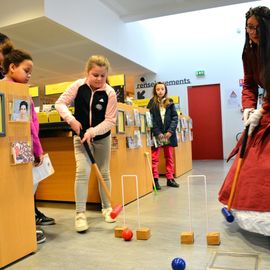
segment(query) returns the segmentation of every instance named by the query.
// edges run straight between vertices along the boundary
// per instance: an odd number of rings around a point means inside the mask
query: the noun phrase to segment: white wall
[[[180,106],[184,113],[188,113],[187,90],[187,86],[190,86],[219,83],[221,87],[222,119],[223,137],[224,158],[226,158],[232,149],[236,142],[235,135],[243,129],[242,116],[240,112],[241,88],[238,81],[243,77],[242,60],[241,58],[245,35],[245,14],[248,9],[259,5],[267,5],[270,1],[259,1],[242,4],[170,16],[156,19],[146,20],[141,22],[154,39],[153,47],[155,47],[157,62],[157,77],[144,75],[146,82],[151,82],[157,80],[167,81],[172,80],[190,79],[191,83],[189,84],[168,87],[169,94],[180,96]],[[235,91],[238,97],[239,106],[235,106],[228,102],[231,91]],[[136,89],[136,91],[146,91],[145,97],[150,97],[152,92],[152,88]],[[196,78],[195,71],[201,70],[205,70],[205,78]],[[141,84],[138,76],[136,84]]]

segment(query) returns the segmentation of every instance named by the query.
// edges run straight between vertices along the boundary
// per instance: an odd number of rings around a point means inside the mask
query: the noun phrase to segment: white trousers
[[[76,164],[75,192],[76,212],[84,212],[86,209],[86,205],[88,194],[88,185],[91,172],[91,162],[83,144],[81,144],[80,137],[75,135],[73,140],[74,144],[74,149]],[[109,190],[111,189],[110,169],[109,168],[110,164],[111,152],[111,136],[95,141],[90,144],[90,148],[101,174]],[[102,186],[98,180],[99,195],[100,193],[102,209],[111,207],[111,205]]]

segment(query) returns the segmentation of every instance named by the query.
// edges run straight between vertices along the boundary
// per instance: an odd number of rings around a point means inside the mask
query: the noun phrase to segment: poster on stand
[[[14,164],[16,164],[29,163],[34,161],[34,158],[32,152],[31,143],[28,141],[13,141],[11,144],[11,151],[13,158]]]
[[[13,105],[11,117],[11,121],[16,121],[25,122],[29,121],[30,115],[30,104],[29,100],[24,99],[20,99],[14,98],[13,103]]]

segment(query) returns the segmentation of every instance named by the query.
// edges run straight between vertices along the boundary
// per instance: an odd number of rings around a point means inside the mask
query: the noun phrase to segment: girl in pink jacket
[[[27,53],[20,50],[13,50],[8,54],[6,55],[3,64],[3,70],[5,74],[4,80],[12,82],[22,83],[27,84],[31,76],[33,65],[33,61],[31,56]],[[40,142],[39,135],[39,125],[36,113],[34,109],[34,104],[32,98],[30,101],[30,122],[31,132],[32,146],[34,158],[34,166],[40,166],[43,160],[43,150]],[[46,216],[42,213],[35,206],[36,225],[50,225],[55,223],[55,220]],[[37,242],[40,243],[45,242],[46,238],[42,230],[37,230]],[[35,194],[38,185],[37,183],[34,187],[34,192]]]
[[[88,224],[86,216],[86,203],[88,195],[88,183],[91,170],[91,162],[82,143],[86,141],[93,152],[96,162],[109,189],[111,181],[109,168],[111,153],[111,128],[116,124],[117,106],[117,101],[116,94],[113,88],[106,83],[108,75],[109,63],[107,59],[103,56],[98,55],[94,55],[90,57],[86,66],[86,78],[80,79],[76,81],[69,87],[65,91],[58,99],[55,106],[61,116],[70,126],[74,133],[74,148],[76,163],[75,194],[76,207],[75,224],[75,228],[77,232],[82,232],[88,230]],[[99,189],[102,206],[102,213],[106,222],[116,222],[109,216],[112,210],[111,205],[99,181]],[[67,107],[74,103],[75,110],[74,117]],[[84,134],[81,140],[80,134]]]

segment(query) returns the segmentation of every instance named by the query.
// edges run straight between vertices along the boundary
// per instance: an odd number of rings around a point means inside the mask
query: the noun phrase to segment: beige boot
[[[87,222],[87,218],[86,217],[85,212],[78,212],[80,213],[76,213],[75,220],[75,228],[77,232],[81,232],[86,231],[89,227]]]
[[[112,208],[105,208],[103,209],[102,210],[102,215],[104,216],[105,220],[105,222],[110,223],[116,222],[116,219],[112,219],[110,215],[112,211]]]

